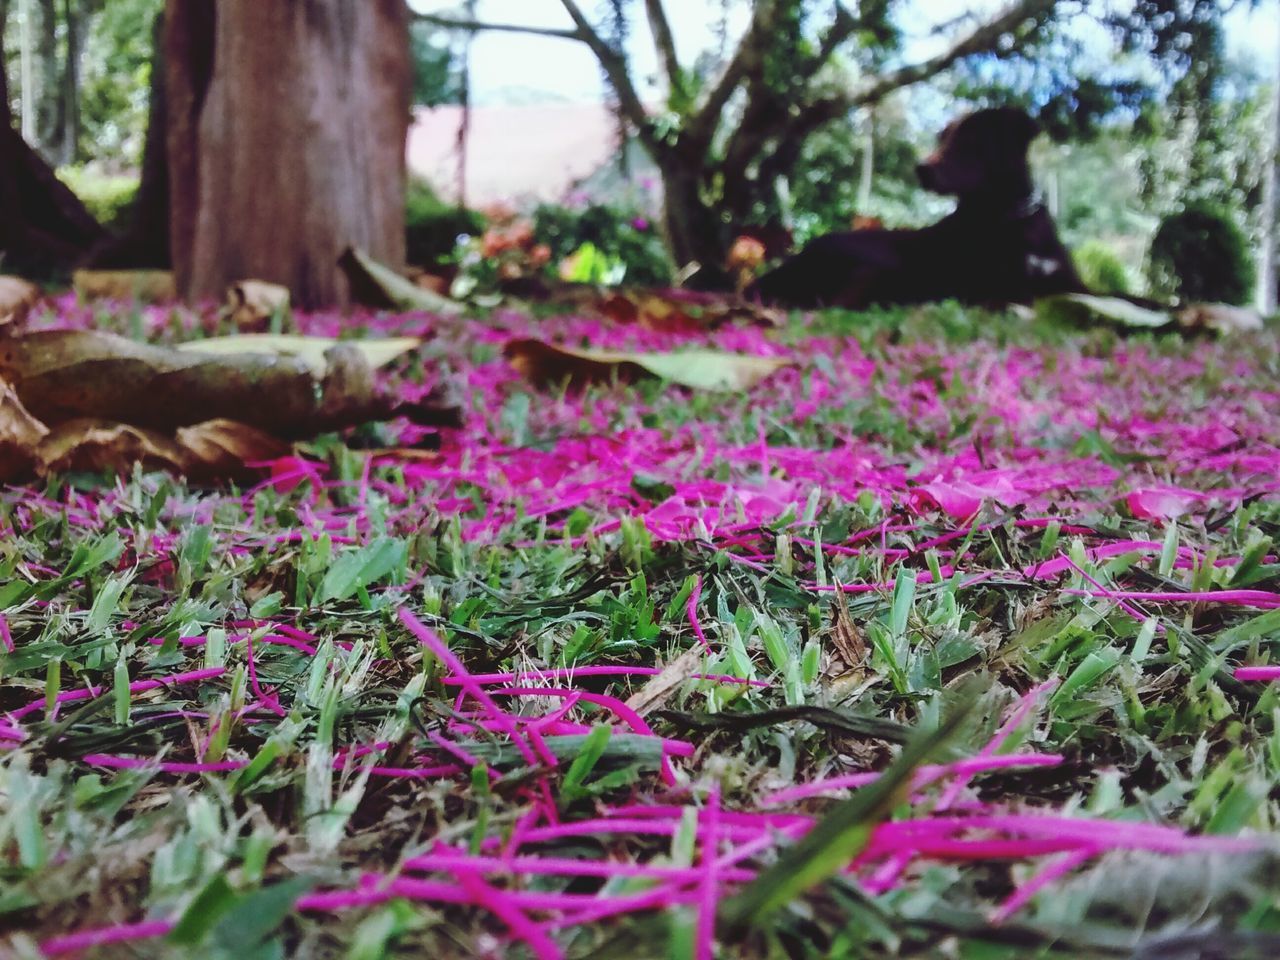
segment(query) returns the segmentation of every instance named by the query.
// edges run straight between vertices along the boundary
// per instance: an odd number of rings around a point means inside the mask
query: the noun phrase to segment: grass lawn
[[[943,306],[909,314],[821,315],[776,332],[734,327],[704,336],[499,312],[482,322],[371,315],[346,328],[354,335],[425,334],[425,346],[393,372],[406,391],[440,388],[464,409],[465,427],[411,452],[384,452],[433,438],[385,425],[313,442],[250,489],[198,489],[140,470],[126,480],[64,476],[39,489],[0,489],[0,956],[121,958],[666,957],[1246,958],[1280,956],[1280,698],[1265,669],[1280,652],[1280,339],[1275,331],[1220,342],[1059,330]],[[524,335],[613,348],[668,350],[695,344],[795,361],[746,393],[692,392],[653,380],[553,391],[528,387],[501,357],[504,342]],[[165,341],[197,335],[197,318],[155,310],[93,313],[68,301],[42,325],[94,325]],[[333,333],[337,318],[311,317],[307,332]]]

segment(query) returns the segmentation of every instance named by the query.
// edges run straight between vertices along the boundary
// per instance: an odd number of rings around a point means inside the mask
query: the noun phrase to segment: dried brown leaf
[[[185,461],[182,449],[174,439],[159,432],[110,421],[85,418],[60,423],[40,444],[37,452],[39,473],[43,475],[69,471],[129,473],[137,462],[146,469],[157,469],[177,473],[183,473]]]
[[[315,419],[315,381],[305,361],[261,354],[218,358],[141,344],[117,336],[87,331],[42,331],[0,341],[0,375],[9,381],[32,414],[51,426],[73,419],[89,418],[167,431],[217,418],[240,419],[280,434]]]
[[[246,425],[229,420],[217,420],[180,429],[174,435],[113,422],[86,418],[62,423],[40,442],[36,450],[38,471],[41,475],[69,471],[130,473],[137,463],[150,470],[162,470],[200,481],[213,481],[243,477],[254,473],[253,465],[286,455],[291,449],[289,444]]]
[[[657,377],[693,389],[738,391],[750,389],[777,371],[792,364],[788,359],[741,355],[709,350],[692,350],[673,353],[632,353],[571,349],[532,339],[519,339],[508,343],[503,351],[513,367],[529,380],[539,384],[607,382],[615,378],[629,380],[645,377]]]
[[[103,299],[155,303],[171,302],[178,299],[176,285],[173,273],[169,271],[149,270],[104,271],[80,270],[73,273],[73,286],[78,296],[85,300]]]
[[[627,700],[625,704],[643,716],[664,705],[668,698],[682,685],[701,671],[705,656],[705,650],[695,646],[672,661]]]
[[[8,276],[0,276],[0,335],[4,335],[9,331],[22,325],[30,311],[40,299],[40,290],[33,284],[20,278]]]
[[[0,376],[7,379],[32,415],[51,425],[85,417],[165,432],[215,419],[236,420],[283,438],[301,437],[403,414],[422,426],[456,422],[456,415],[422,402],[406,403],[378,387],[370,366],[370,357],[386,359],[418,344],[416,340],[341,343],[297,337],[249,337],[200,342],[204,349],[190,351],[141,344],[108,334],[85,331],[43,331],[0,340]],[[238,352],[260,344],[261,352]]]
[[[1191,304],[1178,312],[1177,319],[1180,326],[1187,332],[1205,331],[1225,335],[1260,331],[1265,327],[1262,315],[1255,309],[1224,304]]]
[[[264,332],[274,315],[289,313],[291,301],[290,291],[284,286],[257,280],[244,280],[230,287],[227,296],[229,317],[239,331]]]
[[[359,250],[353,248],[346,250],[338,262],[347,277],[354,297],[357,302],[376,308],[394,308],[402,310],[419,310],[446,316],[456,316],[465,312],[465,306],[456,301],[418,285]]]
[[[785,315],[779,311],[736,297],[673,288],[650,290],[619,290],[606,295],[595,303],[595,310],[612,321],[622,324],[634,324],[664,332],[716,329],[736,320],[771,327],[781,327],[785,321]]]
[[[36,464],[36,449],[49,431],[45,425],[31,416],[11,387],[0,379],[0,482],[9,482],[30,476]]]
[[[847,667],[860,675],[867,660],[868,649],[865,639],[851,617],[846,595],[841,584],[836,581],[833,605],[832,640],[837,651]]]
[[[290,444],[262,431],[236,421],[219,419],[176,431],[176,441],[187,455],[187,471],[189,475],[208,475],[218,478],[236,476],[255,465],[288,455],[292,448]]]

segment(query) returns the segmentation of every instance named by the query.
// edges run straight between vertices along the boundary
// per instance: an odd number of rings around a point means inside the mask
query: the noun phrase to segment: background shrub
[[[1197,201],[1186,204],[1182,211],[1164,218],[1152,240],[1148,261],[1149,277],[1153,291],[1194,302],[1216,302],[1243,305],[1251,301],[1257,279],[1246,235],[1226,212],[1213,204]]]
[[[82,201],[98,222],[109,229],[122,229],[127,223],[129,214],[139,189],[139,179],[135,176],[106,174],[89,167],[78,166],[59,169],[58,175]]]
[[[486,230],[486,218],[478,212],[460,208],[439,198],[427,183],[419,180],[410,180],[406,200],[406,222],[407,260],[411,265],[428,268],[436,266],[452,258],[460,235],[477,236]]]
[[[551,248],[553,263],[560,263],[590,243],[601,256],[622,262],[626,269],[623,282],[630,285],[661,286],[671,283],[673,270],[670,259],[656,225],[637,208],[593,203],[581,209],[551,204],[539,205],[534,214],[535,241]]]
[[[1108,296],[1131,295],[1134,291],[1134,285],[1127,266],[1121,257],[1110,247],[1100,241],[1092,241],[1084,244],[1072,254],[1078,272],[1088,288],[1098,294]]]

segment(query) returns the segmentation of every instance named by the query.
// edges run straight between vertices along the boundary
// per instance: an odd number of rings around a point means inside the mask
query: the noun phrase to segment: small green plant
[[[137,197],[139,182],[137,177],[105,174],[91,167],[77,166],[61,168],[58,172],[59,178],[71,188],[98,222],[109,228],[118,228],[124,225]]]
[[[602,253],[594,243],[586,242],[561,263],[560,273],[563,280],[573,283],[581,283],[605,285],[616,285],[624,281],[627,271],[627,266],[620,258]]]
[[[406,202],[406,234],[408,263],[422,267],[433,267],[448,259],[454,252],[460,236],[480,236],[486,229],[486,218],[479,212],[459,207],[442,200],[425,181],[411,180],[407,191]]]
[[[1181,212],[1165,217],[1152,240],[1148,261],[1149,278],[1154,292],[1194,302],[1217,302],[1239,305],[1247,303],[1252,296],[1256,275],[1246,236],[1227,211],[1208,202],[1194,201],[1186,204]]]
[[[534,214],[534,234],[537,242],[550,248],[553,263],[559,264],[589,248],[595,263],[620,264],[625,270],[615,267],[600,272],[609,275],[600,279],[643,286],[657,286],[669,283],[672,275],[671,262],[659,232],[649,218],[638,209],[600,204],[591,204],[582,209],[550,204],[539,207]]]
[[[1133,294],[1134,285],[1128,268],[1118,254],[1105,244],[1098,241],[1089,241],[1074,252],[1073,257],[1079,274],[1090,290],[1102,295],[1115,296]]]

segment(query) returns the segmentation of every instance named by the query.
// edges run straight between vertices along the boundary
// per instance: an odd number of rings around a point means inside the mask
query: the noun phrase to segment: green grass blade
[[[916,736],[905,746],[897,760],[877,781],[859,790],[824,818],[799,842],[785,851],[774,866],[768,869],[727,905],[723,918],[729,930],[740,930],[756,922],[816,885],[832,877],[851,862],[865,848],[878,824],[885,819],[908,786],[915,769],[936,754],[956,736],[974,708],[978,698],[976,684],[968,684],[959,692],[957,705],[936,729]]]

